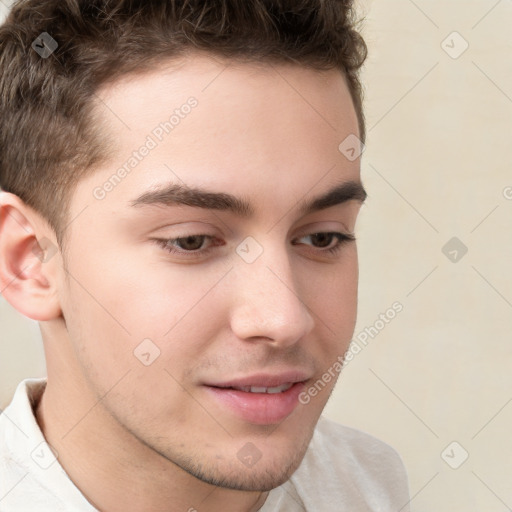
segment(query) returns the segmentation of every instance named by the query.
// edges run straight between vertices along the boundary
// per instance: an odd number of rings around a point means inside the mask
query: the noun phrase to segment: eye
[[[169,240],[171,241],[182,250],[189,251],[196,251],[202,248],[204,244],[206,239],[206,235],[193,235],[181,238],[178,238],[174,240]]]
[[[210,251],[213,246],[223,245],[223,242],[210,235],[200,234],[167,239],[152,239],[156,243],[169,253],[177,255],[190,256],[204,255]]]
[[[310,242],[305,245],[311,245],[315,248],[320,249],[320,252],[326,252],[330,254],[335,254],[340,250],[342,246],[351,241],[355,241],[355,237],[353,234],[349,234],[337,232],[321,232],[317,233],[309,234],[296,239],[299,240],[305,240]],[[297,245],[295,241],[292,244]]]

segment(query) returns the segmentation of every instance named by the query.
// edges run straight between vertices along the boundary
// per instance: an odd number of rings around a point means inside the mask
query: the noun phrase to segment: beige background
[[[413,512],[500,511],[512,509],[512,437],[510,433],[512,421],[512,193],[512,96],[512,2],[508,0],[365,0],[359,4],[370,54],[363,76],[366,86],[366,109],[369,133],[363,160],[363,179],[370,196],[358,223],[361,270],[359,317],[356,334],[370,327],[398,300],[404,309],[378,332],[344,370],[343,378],[326,410],[327,416],[371,433],[390,443],[401,453],[409,473]],[[44,363],[37,323],[22,318],[0,297],[0,405],[5,407],[17,384],[23,377],[44,375]],[[454,236],[469,249],[467,254],[446,252],[453,262],[441,250]],[[466,451],[470,457],[456,469],[461,462]]]

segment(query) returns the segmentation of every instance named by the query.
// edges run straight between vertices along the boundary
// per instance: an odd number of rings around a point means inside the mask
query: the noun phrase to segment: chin
[[[288,460],[286,466],[280,465],[273,461],[265,466],[261,463],[257,463],[257,467],[226,471],[222,471],[217,468],[192,468],[189,472],[191,475],[204,482],[215,486],[233,490],[252,492],[256,491],[261,492],[269,491],[281,485],[288,480],[298,467],[303,458],[302,453],[299,459],[295,454],[296,459],[291,462]]]
[[[197,454],[193,457],[171,460],[188,473],[199,480],[214,486],[235,490],[252,492],[256,491],[263,492],[269,491],[281,485],[288,480],[299,466],[303,459],[310,439],[302,440],[302,445],[299,450],[296,446],[288,446],[280,452],[275,448],[267,451],[268,456],[262,454],[260,459],[250,465],[245,464],[238,458],[231,455],[227,457],[207,457]]]

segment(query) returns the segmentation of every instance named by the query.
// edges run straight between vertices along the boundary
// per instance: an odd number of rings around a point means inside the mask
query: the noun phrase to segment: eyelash
[[[186,250],[180,249],[176,249],[172,244],[188,238],[196,238],[213,239],[216,237],[204,234],[193,234],[175,238],[165,239],[152,239],[156,243],[168,253],[192,258],[196,256],[205,256],[210,253],[213,248],[223,244],[215,244],[211,245],[206,249]],[[317,232],[306,235],[302,235],[299,239],[307,237],[311,237],[317,235],[329,235],[338,240],[337,243],[333,246],[327,249],[318,248],[320,253],[327,253],[334,256],[338,253],[345,244],[356,240],[355,236],[350,233],[344,233],[328,231],[326,232]],[[292,242],[294,246],[298,244]]]
[[[330,255],[337,255],[343,246],[347,243],[355,240],[355,236],[352,234],[336,232],[330,231],[325,232],[318,232],[305,235],[302,235],[299,239],[307,237],[311,237],[317,235],[326,235],[330,236],[334,239],[338,239],[334,246],[327,248],[316,248],[321,253],[327,253]],[[293,241],[293,245],[297,245]],[[313,250],[316,247],[312,246]]]

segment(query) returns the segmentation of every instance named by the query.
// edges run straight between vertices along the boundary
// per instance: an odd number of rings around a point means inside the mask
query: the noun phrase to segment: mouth
[[[280,423],[290,415],[299,404],[298,398],[306,383],[308,376],[296,373],[292,374],[285,374],[273,376],[255,376],[224,383],[203,385],[205,389],[217,404],[221,408],[230,412],[244,421],[257,425],[270,425]]]
[[[272,394],[281,393],[286,391],[292,387],[295,383],[286,383],[279,386],[272,387],[252,386],[248,386],[232,387],[227,389],[232,389],[249,393],[263,393]]]

